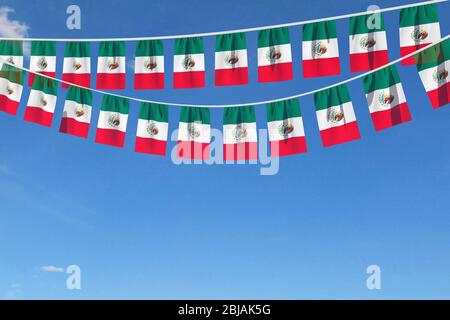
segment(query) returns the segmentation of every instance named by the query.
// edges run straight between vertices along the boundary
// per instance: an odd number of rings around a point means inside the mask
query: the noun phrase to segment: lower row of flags
[[[363,77],[363,84],[375,130],[379,131],[411,120],[411,116],[403,88],[395,65],[391,65]],[[359,139],[360,134],[348,88],[344,83],[315,93],[314,97],[318,124],[323,144],[326,147]],[[306,152],[307,148],[301,111],[298,99],[292,99],[267,104],[267,115],[271,152],[272,156],[284,156]],[[223,127],[223,150],[225,160],[257,160],[257,130],[254,106],[247,106],[224,108]],[[449,77],[450,63],[450,40],[446,40],[419,53],[415,57],[419,74],[434,109],[449,103],[450,93]],[[209,158],[209,149],[211,140],[210,113],[208,108],[194,107],[183,107],[180,116],[177,154],[179,158],[201,159],[205,160]],[[135,148],[136,152],[160,155],[165,155],[168,136],[168,105],[142,103],[139,115]],[[124,146],[130,103],[129,99],[104,93],[101,106],[95,140],[97,143],[120,147]],[[60,128],[60,132],[87,138],[92,117],[92,90],[71,85],[67,92]],[[46,126],[51,126],[57,99],[57,80],[39,75],[35,75],[24,116],[24,120]],[[3,64],[0,73],[0,111],[16,115],[22,94],[24,71],[8,64]]]

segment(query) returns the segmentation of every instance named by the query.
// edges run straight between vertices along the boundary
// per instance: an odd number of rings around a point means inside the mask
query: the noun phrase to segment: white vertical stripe
[[[223,134],[224,144],[249,143],[253,142],[257,142],[257,130],[256,123],[255,122],[251,123],[232,124],[228,124],[223,126]],[[239,136],[240,131],[243,134]]]
[[[66,57],[64,58],[63,67],[63,73],[72,74],[70,73],[81,74],[90,73],[91,70],[90,65],[90,57]],[[80,66],[79,70],[78,68],[77,70],[76,66]]]
[[[174,58],[174,72],[186,72],[205,71],[205,69],[204,54],[193,54],[189,55],[175,55]],[[188,59],[193,62],[193,66],[189,67],[186,67],[186,60]]]
[[[126,132],[128,118],[128,114],[122,114],[117,112],[105,111],[101,110],[100,113],[98,123],[98,128],[104,129],[117,130],[122,132]],[[112,120],[113,120],[118,118],[121,122],[117,125],[113,125]]]
[[[441,38],[440,28],[439,21],[435,23],[425,24],[421,25],[405,27],[400,28],[400,46],[403,47],[425,44],[433,43],[439,41]],[[418,37],[416,36],[422,32],[422,37]]]
[[[208,124],[194,123],[190,123],[180,122],[179,125],[178,140],[183,141],[192,141],[200,143],[210,143],[211,137],[210,129],[210,125]]]
[[[160,122],[153,120],[149,120],[139,119],[137,129],[137,137],[146,138],[150,138],[162,141],[167,141],[168,133],[168,122]],[[152,133],[152,129],[157,130]]]
[[[139,56],[140,57],[135,57],[135,73],[137,74],[141,74],[164,73],[164,56],[143,57]]]
[[[374,32],[366,34],[360,34],[350,35],[350,54],[364,53],[378,51],[383,51],[388,50],[387,42],[386,33],[385,31],[377,31],[379,32]],[[366,45],[369,44],[369,46]]]
[[[97,73],[118,74],[124,74],[126,70],[126,62],[125,57],[98,57]]]
[[[32,89],[30,93],[27,106],[40,108],[47,112],[52,113],[54,113],[55,108],[56,104],[57,96],[53,95],[47,94],[41,91]]]
[[[0,78],[0,95],[4,95],[5,96],[9,99],[16,102],[20,102],[22,94],[23,88],[23,86],[16,83],[10,81],[4,78]]]
[[[406,99],[401,83],[397,83],[397,84],[385,89],[376,90],[368,94],[366,94],[366,98],[368,102],[369,106],[370,113],[388,110],[401,104],[406,102]],[[389,102],[392,98],[393,100]]]
[[[302,46],[303,60],[319,59],[324,58],[330,58],[339,57],[339,53],[338,42],[337,38],[333,38],[331,39],[327,39],[308,41],[303,41]]]
[[[270,141],[278,141],[285,140],[290,138],[299,137],[305,137],[303,122],[302,117],[295,117],[293,118],[289,118],[285,120],[274,121],[268,122],[269,138]],[[292,132],[285,134],[284,128],[287,126],[291,126]]]
[[[327,109],[323,109],[316,112],[318,124],[320,131],[335,127],[337,127],[356,121],[356,118],[353,107],[352,102],[348,102],[338,106],[334,106]],[[344,114],[344,118],[340,121],[334,120],[333,122],[333,115],[340,112]]]
[[[67,118],[71,118],[76,120],[80,122],[89,123],[90,123],[92,111],[92,107],[90,105],[84,104],[80,104],[74,101],[68,100],[66,100],[64,106],[63,117]]]
[[[277,64],[282,63],[291,63],[292,61],[291,44],[285,44],[281,45],[277,45],[269,47],[264,47],[258,48],[258,66],[265,66]],[[280,54],[276,59],[271,58],[271,51]]]
[[[38,72],[55,72],[56,70],[56,56],[31,56],[30,59],[30,70]],[[45,62],[47,65],[44,69],[42,63],[42,59],[45,59]]]
[[[449,82],[450,76],[450,60],[448,60],[435,67],[422,70],[419,74],[426,91],[428,92],[434,90],[435,90]]]
[[[215,55],[215,68],[216,70],[221,69],[230,69],[237,68],[248,67],[247,55],[247,51],[248,50],[244,49],[242,50],[226,51],[216,52]],[[232,57],[239,59],[233,65],[231,60],[231,63],[230,61],[231,56]]]

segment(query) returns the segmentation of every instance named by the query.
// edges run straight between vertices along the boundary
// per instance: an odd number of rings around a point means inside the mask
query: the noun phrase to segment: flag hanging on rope
[[[284,27],[282,28],[278,28],[258,31],[258,78],[259,82],[275,82],[293,80],[292,59],[289,29]]]
[[[0,111],[13,115],[16,115],[21,98],[23,90],[23,81],[24,73],[22,70],[9,65],[0,63],[1,67],[0,76]]]
[[[56,42],[52,41],[32,41],[30,61],[30,71],[36,72],[42,74],[53,77],[55,77],[56,67]],[[30,87],[33,85],[34,77],[34,73],[29,72],[29,79],[28,83]]]
[[[203,108],[183,107],[181,111],[178,136],[177,153],[177,158],[183,158],[199,160],[209,160],[211,134],[210,129],[210,114],[209,109]]]
[[[0,63],[2,59],[3,60],[20,68],[23,67],[23,42],[21,41],[7,40],[1,40],[0,43]]]
[[[360,72],[375,69],[389,63],[387,40],[383,15],[379,13],[360,16],[350,18],[350,66],[351,72]]]
[[[327,147],[354,140],[360,139],[360,134],[348,89],[346,85],[340,85],[314,94],[316,109],[316,114],[321,135],[323,146]]]
[[[65,48],[63,68],[62,80],[85,87],[90,88],[90,74],[91,70],[90,61],[90,42],[67,42]],[[67,89],[70,85],[63,83],[62,87]]]
[[[30,93],[24,117],[24,120],[49,127],[51,126],[55,108],[57,99],[57,84],[55,80],[38,75],[36,75]]]
[[[395,65],[392,65],[365,76],[363,79],[363,83],[367,100],[369,105],[369,109],[374,126],[377,132],[381,130],[412,120],[408,105],[398,73]]]
[[[125,139],[128,118],[129,110],[129,99],[108,95],[104,95],[103,97],[96,135],[95,141],[96,143],[119,147],[123,147]]]
[[[437,9],[436,5],[432,4],[430,5],[420,6],[402,9],[400,13],[400,47],[401,58],[441,39],[440,27]],[[410,65],[415,63],[414,56],[406,59],[402,60],[402,65]]]
[[[248,63],[247,58],[246,35],[245,33],[237,33],[233,34],[219,35],[216,38],[215,67],[215,86],[224,86],[243,85],[248,83]]]
[[[135,66],[134,87],[136,90],[157,89],[164,89],[164,57],[163,42],[160,40],[142,40],[137,42],[135,58]]]
[[[253,106],[244,106],[240,107],[232,107],[224,109],[223,134],[224,143],[223,148],[224,160],[228,161],[257,160],[258,156],[257,137],[257,132],[255,111]]]
[[[84,138],[88,137],[92,111],[92,91],[78,87],[71,86],[68,90],[65,102],[63,114],[60,126],[60,132]]]
[[[117,90],[121,90],[125,89],[126,78],[125,71],[126,73],[125,42],[123,41],[102,41],[99,45],[99,50],[97,70],[96,89]]]
[[[164,156],[166,154],[166,150],[168,135],[168,107],[164,105],[149,103],[142,103],[141,106],[137,128],[137,134],[136,138],[135,151],[141,153],[151,154]]]
[[[174,88],[199,88],[205,86],[205,66],[204,53],[203,38],[199,37],[194,37],[190,38],[175,39],[174,68],[174,80],[173,78]]]
[[[450,83],[449,79],[450,65],[450,40],[448,39],[443,42],[426,49],[415,56],[420,77],[432,105],[436,109],[442,107],[450,102]]]
[[[291,99],[273,103],[267,105],[267,116],[271,155],[273,157],[278,157],[307,152],[307,148],[302,117],[298,99]]]
[[[303,74],[305,78],[328,76],[340,74],[340,64],[338,43],[335,20],[322,22],[312,23],[304,25],[303,30],[303,39],[302,43],[303,57]]]

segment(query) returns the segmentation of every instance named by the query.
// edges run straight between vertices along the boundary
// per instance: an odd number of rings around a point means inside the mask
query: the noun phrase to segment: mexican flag
[[[174,80],[173,78],[174,88],[196,88],[205,87],[205,66],[204,53],[203,38],[197,37],[191,38],[175,39],[174,62]]]
[[[450,70],[450,40],[448,39],[443,42],[426,49],[415,56],[417,62],[417,66],[420,77],[432,105],[436,109],[442,107],[450,102],[450,78],[449,74]]]
[[[32,41],[30,61],[30,70],[38,73],[53,77],[55,77],[56,67],[56,42],[52,41]],[[28,81],[30,88],[33,84],[33,81],[35,76],[33,73],[29,73],[29,81]]]
[[[16,115],[21,98],[23,90],[23,77],[24,73],[22,70],[9,65],[0,63],[1,67],[0,76],[0,111],[13,115]]]
[[[316,110],[316,114],[321,135],[323,146],[327,147],[354,140],[360,139],[360,134],[352,104],[346,84],[334,87],[319,92],[314,95]]]
[[[99,45],[96,86],[97,89],[118,90],[125,89],[126,78],[125,41],[102,41]]]
[[[395,66],[391,65],[364,77],[363,81],[366,97],[369,105],[369,109],[376,132],[411,120],[411,116],[399,76]]]
[[[168,135],[168,107],[164,105],[149,103],[142,103],[139,116],[137,131],[135,150],[137,152],[164,156],[166,154],[166,150]]]
[[[303,30],[302,53],[303,51],[303,74],[305,78],[328,76],[340,74],[340,64],[338,43],[335,20],[322,22],[312,23],[304,25]]]
[[[257,132],[255,111],[253,106],[243,106],[241,107],[232,107],[224,109],[223,139],[224,143],[223,147],[224,159],[225,161],[238,160],[257,160],[258,156],[257,136]]]
[[[21,41],[5,40],[1,40],[0,43],[0,62],[3,60],[18,67],[23,67],[23,42]]]
[[[129,99],[108,95],[104,95],[100,112],[95,142],[101,144],[119,147],[123,147],[125,139],[128,118],[129,110]]]
[[[246,37],[246,33],[237,33],[233,34],[219,35],[216,38],[215,67],[215,86],[225,86],[242,85],[248,83],[248,63],[247,58]]]
[[[63,69],[62,80],[85,87],[90,88],[90,74],[91,70],[90,65],[90,43],[86,42],[67,42],[65,48],[65,52],[63,65]],[[63,83],[62,87],[67,89],[70,85]]]
[[[63,115],[60,126],[60,132],[84,138],[87,138],[89,132],[92,110],[92,91],[78,87],[71,86],[68,90],[64,107]]]
[[[24,120],[49,127],[51,126],[55,108],[57,99],[57,84],[55,80],[37,75],[36,74],[30,94],[24,117]]]
[[[420,49],[432,43],[439,41],[441,38],[440,28],[437,9],[436,5],[432,4],[430,5],[420,6],[402,9],[400,13],[400,52],[402,57]],[[414,56],[401,61],[403,65],[410,65],[415,63]]]
[[[157,89],[164,89],[164,57],[163,42],[160,40],[142,40],[137,43],[135,58],[135,65],[134,86],[136,90]]]
[[[210,129],[210,113],[208,108],[201,108],[183,107],[181,111],[178,136],[177,153],[177,158],[183,158],[199,160],[209,160],[211,134]]]
[[[383,15],[380,13],[354,17],[350,17],[350,66],[351,72],[360,72],[375,69],[389,63],[387,40]]]
[[[301,153],[305,153],[307,150],[302,116],[298,99],[292,99],[273,103],[267,105],[267,116],[271,155],[273,157],[278,157]]]
[[[289,32],[288,28],[284,27],[282,28],[278,28],[259,31],[258,38],[258,78],[259,82],[274,82],[292,80],[293,78],[292,63],[292,57]]]

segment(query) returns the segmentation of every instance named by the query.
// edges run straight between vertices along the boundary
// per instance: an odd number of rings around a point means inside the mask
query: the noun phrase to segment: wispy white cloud
[[[10,19],[10,13],[14,13],[14,9],[3,5],[0,9],[0,36],[4,37],[21,38],[26,37],[28,34],[29,27],[26,23],[16,20]],[[25,54],[29,55],[30,47],[29,42],[26,42],[24,48]]]
[[[65,269],[61,267],[57,267],[52,265],[47,265],[49,266],[42,266],[41,269],[42,271],[52,273],[61,273],[65,272]]]

